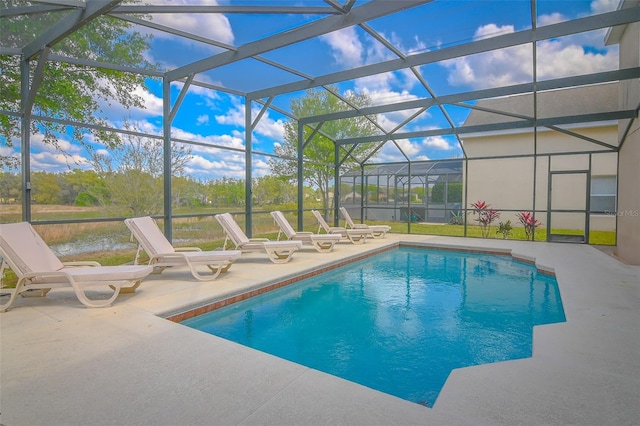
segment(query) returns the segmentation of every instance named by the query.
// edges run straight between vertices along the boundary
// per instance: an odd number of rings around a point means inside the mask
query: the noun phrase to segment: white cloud
[[[356,67],[363,64],[363,50],[364,48],[358,37],[355,27],[350,27],[343,29],[326,34],[319,38],[331,46],[333,56],[337,64],[346,66],[347,67]]]
[[[98,100],[99,104],[104,116],[108,117],[110,119],[128,118],[137,119],[152,117],[162,116],[163,110],[163,99],[156,96],[143,87],[138,86],[133,90],[133,95],[141,97],[143,101],[143,108],[126,107],[119,103],[118,103],[116,99],[111,99],[109,103],[102,100]]]
[[[192,158],[188,163],[185,169],[188,174],[206,179],[211,179],[223,177],[242,179],[246,178],[245,169],[245,157],[244,153],[229,151],[213,148],[208,148],[200,147],[194,150]],[[252,164],[252,176],[259,177],[269,174],[270,170],[267,162],[259,158],[254,158]]]
[[[444,158],[457,158],[463,156],[459,146],[450,144],[447,139],[441,136],[434,136],[421,139],[406,140],[408,139],[396,140],[397,144],[408,157],[413,161],[427,161],[434,158],[443,158],[442,152],[446,152]],[[387,141],[375,157],[376,162],[400,162],[407,160],[392,141]]]
[[[281,119],[275,120],[269,117],[269,112],[267,111],[261,118],[254,131],[256,134],[275,139],[282,139],[284,134],[284,123]],[[216,123],[230,125],[245,128],[245,105],[238,102],[233,102],[233,107],[228,110],[226,114],[222,115],[215,115]],[[257,106],[252,109],[252,117],[257,117],[261,108]]]
[[[198,145],[188,145],[192,151],[192,157],[185,169],[186,173],[195,177],[207,179],[211,179],[219,177],[245,178],[245,154],[241,152],[217,148]],[[209,135],[205,136],[192,133],[181,129],[173,128],[172,133],[173,137],[186,140],[195,141],[202,143],[237,149],[244,149],[244,139],[228,135]]]
[[[87,160],[80,155],[76,154],[69,156],[59,152],[45,151],[30,154],[32,171],[45,171],[54,173],[67,171],[74,168],[86,168],[88,164]]]
[[[544,26],[553,24],[561,22],[566,20],[568,18],[566,18],[561,14],[556,12],[548,15],[542,15],[538,17],[537,24],[539,26]]]
[[[380,151],[376,154],[375,159],[376,161],[385,162],[397,162],[406,161],[406,159],[398,149],[398,147],[391,141],[387,141]],[[414,161],[417,160],[427,160],[429,159],[426,154],[421,152],[422,150],[419,142],[415,142],[405,139],[400,139],[395,142],[409,158]]]
[[[208,144],[237,149],[244,149],[244,143],[243,139],[231,136],[232,135],[209,135],[205,136],[192,133],[178,128],[172,127],[172,137],[174,138]],[[190,145],[195,152],[201,151],[208,152],[214,148],[203,147],[198,145]]]
[[[552,41],[544,41],[539,45],[541,50],[544,54],[545,60],[538,62],[538,75],[540,79],[547,79],[573,75],[587,74],[614,69],[618,62],[618,58],[616,54],[607,53],[603,54],[589,52],[585,52],[581,46],[575,45],[563,46],[559,43]]]
[[[606,49],[603,54],[603,32],[600,31],[538,42],[537,51],[538,79],[542,80],[616,69],[618,62],[617,49]],[[454,86],[469,86],[475,89],[529,82],[533,79],[531,46],[527,44],[449,60],[442,63],[449,71],[448,82]],[[487,36],[514,32],[514,27],[509,25],[500,27],[494,24],[489,24],[477,29],[474,39],[486,38]],[[542,22],[554,22],[564,19],[558,14],[540,17]],[[582,46],[590,46],[599,51],[588,51]]]
[[[32,134],[30,142],[33,151],[54,151],[55,148],[48,144],[45,144],[43,135],[39,133],[37,134]],[[81,147],[77,144],[73,144],[67,140],[62,136],[58,136],[56,143],[60,150],[66,153],[73,154],[77,154],[81,152]]]
[[[618,6],[620,0],[593,0],[590,5],[592,11],[596,14],[608,12],[616,10]]]
[[[399,58],[381,43],[369,37],[360,38],[355,26],[320,36],[321,40],[328,44],[336,64],[347,67],[356,67]],[[418,82],[412,74],[402,71],[378,74],[356,80],[356,87],[357,91],[367,90],[371,92],[380,92],[391,91],[394,86],[403,85],[405,89],[412,87]],[[412,52],[425,49],[424,45],[417,38],[413,40],[416,46],[404,47],[398,37],[393,33],[389,36],[381,32],[381,36],[386,38],[402,52]]]
[[[371,105],[381,105],[405,102],[419,99],[419,97],[405,90],[399,91],[389,90],[383,83],[376,88],[363,79],[361,79],[356,82],[356,87],[355,91],[359,93],[366,94],[371,100]],[[377,122],[387,131],[391,131],[417,111],[417,109],[405,109],[386,113],[377,114]],[[414,125],[420,121],[432,117],[428,112],[424,112],[418,117],[413,119],[411,123],[406,126]]]
[[[245,178],[244,154],[225,152],[218,150],[219,154],[214,156],[213,155],[206,157],[202,155],[194,155],[187,165],[185,170],[188,174],[202,177],[206,179],[211,179],[219,177]]]
[[[347,29],[334,32],[321,37],[329,46],[337,64],[352,67],[389,60],[398,58],[397,56],[382,44],[370,37],[359,39],[359,34],[353,26]],[[354,91],[369,96],[372,105],[378,105],[408,101],[418,99],[418,96],[412,94],[408,91],[419,82],[411,70],[401,70],[394,72],[388,72],[356,79],[354,83]],[[388,131],[394,128],[412,114],[413,110],[404,110],[391,113],[378,115],[378,123]],[[390,36],[381,34],[402,52],[425,51],[425,45],[417,37],[412,40],[414,45],[406,48],[394,32]],[[425,118],[429,115],[424,115],[420,118]]]
[[[206,114],[205,114],[198,116],[196,119],[196,123],[197,125],[201,125],[208,124],[209,122],[209,116]]]
[[[20,160],[20,154],[16,147],[20,147],[20,141],[18,140],[13,142],[13,146],[10,147],[3,144],[0,145],[0,157],[11,157],[16,158],[19,162]],[[6,169],[2,169],[2,171],[7,171]]]
[[[18,153],[15,147],[15,143],[13,147],[11,147],[7,146],[3,144],[4,145],[0,145],[0,156],[12,156],[18,154]],[[19,140],[18,143],[19,145]]]
[[[441,150],[450,150],[454,149],[443,137],[439,136],[434,136],[432,137],[428,137],[423,140],[422,144],[426,147]]]
[[[191,84],[188,89],[188,93],[202,96],[207,101],[215,101],[221,99],[219,92],[215,90],[197,85]],[[218,86],[223,86],[221,82],[213,80],[205,74],[202,73],[197,75],[197,81]],[[170,84],[181,91],[184,86],[184,82],[180,81],[174,81]]]
[[[478,40],[485,39],[514,32],[514,25],[506,25],[500,27],[494,24],[490,24],[479,27],[474,35],[473,40]]]
[[[234,35],[229,21],[225,15],[217,13],[203,13],[195,14],[171,13],[152,15],[153,22],[203,37],[218,41],[227,44],[233,44],[234,40]],[[169,33],[154,32],[155,37],[162,38],[177,38]],[[192,4],[187,0],[174,0],[165,2],[180,5]],[[198,5],[218,5],[217,1],[213,0],[198,1]],[[185,43],[195,43],[186,39],[178,38],[185,41]]]

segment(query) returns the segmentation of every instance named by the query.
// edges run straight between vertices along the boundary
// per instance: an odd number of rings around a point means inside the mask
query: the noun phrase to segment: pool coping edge
[[[178,323],[183,321],[268,292],[320,274],[367,258],[400,247],[429,248],[433,249],[488,254],[503,256],[509,256],[515,260],[535,266],[539,273],[556,277],[554,268],[537,264],[534,257],[524,255],[516,253],[511,249],[502,249],[493,247],[461,246],[428,242],[398,241],[382,247],[327,264],[320,268],[312,268],[287,277],[261,283],[251,288],[231,293],[218,297],[168,311],[157,315],[162,318]]]

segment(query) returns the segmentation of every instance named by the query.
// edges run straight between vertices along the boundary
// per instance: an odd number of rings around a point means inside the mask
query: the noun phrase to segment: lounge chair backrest
[[[22,275],[32,272],[48,272],[57,271],[63,268],[63,264],[35,230],[28,222],[0,224],[0,248],[4,259],[14,271],[18,275]]]
[[[346,222],[347,226],[347,227],[354,228],[356,227],[353,221],[345,207],[339,207],[339,209],[342,215]]]
[[[249,238],[246,235],[238,225],[235,220],[230,213],[224,213],[216,216],[220,218],[219,222],[222,225],[230,239],[231,239],[236,246],[250,242]]]
[[[295,236],[296,232],[285,217],[282,212],[278,211],[274,211],[270,213],[274,219],[287,237],[287,238],[291,238]]]
[[[320,213],[320,212],[316,210],[312,210],[312,212],[316,218],[320,226],[328,233],[330,232],[330,228],[324,218]]]
[[[148,256],[155,256],[161,254],[171,253],[175,252],[175,249],[162,232],[153,218],[147,216],[143,217],[131,218],[125,220],[125,223]]]

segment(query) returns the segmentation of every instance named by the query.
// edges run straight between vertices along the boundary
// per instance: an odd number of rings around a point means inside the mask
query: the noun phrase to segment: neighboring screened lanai
[[[278,232],[268,212],[281,209],[299,229],[316,230],[311,209],[320,209],[331,222],[339,222],[338,207],[345,205],[355,219],[392,225],[393,232],[470,236],[480,236],[478,203],[486,203],[498,213],[489,237],[616,244],[621,225],[636,229],[631,215],[620,217],[621,206],[631,211],[638,200],[631,189],[639,176],[627,162],[637,157],[640,64],[638,57],[640,6],[636,0],[606,2],[526,0],[503,1],[385,0],[240,0],[125,1],[119,0],[0,0],[0,112],[2,176],[0,203],[3,222],[26,220],[44,230],[65,227],[61,240],[79,248],[81,240],[91,240],[94,249],[116,249],[127,244],[123,218],[146,215],[157,217],[170,241],[215,241],[223,236],[213,217],[220,212],[232,212],[249,236]],[[520,219],[527,212],[537,224],[534,234],[525,234]],[[499,224],[510,222],[511,233],[495,233]],[[47,242],[55,245],[54,231]]]
[[[367,165],[363,168],[342,174],[340,178],[340,205],[347,207],[351,216],[360,218],[363,211],[366,212],[365,220],[406,222],[409,227],[411,222],[450,223],[458,224],[463,208],[463,159],[415,162],[391,163],[380,165]],[[360,192],[364,188],[366,192]]]

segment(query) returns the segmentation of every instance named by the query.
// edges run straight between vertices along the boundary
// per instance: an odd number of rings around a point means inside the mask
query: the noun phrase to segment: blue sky
[[[477,39],[531,28],[529,0],[473,1],[437,1],[394,15],[372,21],[367,24],[406,55],[438,49]],[[521,46],[422,66],[419,71],[436,95],[441,95],[509,84],[531,81],[531,46]],[[361,28],[353,27],[261,55],[311,76],[316,76],[397,58]],[[173,124],[172,137],[227,147],[244,149],[244,101],[241,97],[192,86]],[[228,45],[239,46],[319,18],[300,15],[276,16],[222,15],[204,14],[187,17],[176,14],[153,15],[154,22],[209,38]],[[541,42],[538,46],[538,76],[540,80],[616,69],[618,65],[617,46],[605,48],[604,30]],[[243,61],[195,76],[197,80],[243,91],[253,91],[300,79],[255,60]],[[338,86],[341,93],[350,90],[368,94],[374,104],[402,101],[428,97],[427,91],[410,71],[405,70],[350,81]],[[164,69],[171,69],[223,52],[218,47],[152,32],[154,39],[146,56]],[[201,179],[223,177],[244,178],[244,153],[193,145],[193,157],[186,169],[191,176]],[[161,135],[162,89],[159,82],[149,80],[147,90],[140,89],[139,93],[145,100],[146,110],[127,110],[117,105],[103,105],[104,114],[114,127],[121,127],[124,119],[132,120],[138,128],[157,135]],[[570,0],[538,1],[538,26],[616,9],[618,0],[575,1]],[[87,153],[61,136],[60,143],[72,157],[72,161],[43,145],[37,134],[33,138],[32,170],[65,171],[69,167],[90,168],[85,159]],[[397,141],[413,160],[460,157],[461,153],[456,140],[450,136]],[[253,150],[271,153],[274,145],[282,140],[282,129],[287,117],[270,110],[262,119],[253,133]],[[448,127],[444,117],[437,108],[432,108],[403,128],[401,132]],[[379,122],[387,131],[393,129],[414,111],[409,110],[378,116]],[[387,143],[375,158],[378,162],[399,161],[403,158],[393,144]],[[266,156],[253,156],[254,176],[269,174]],[[445,107],[455,123],[462,123],[468,113],[466,108]],[[288,111],[290,99],[303,93],[292,93],[277,97],[272,104]],[[214,4],[215,0],[205,1],[174,0],[157,4]],[[172,100],[177,97],[181,84],[172,85]],[[322,1],[305,1],[305,5],[326,6]],[[292,5],[294,1],[281,1],[280,4]],[[254,118],[259,107],[254,104]],[[100,144],[95,144],[95,149],[104,149]]]

